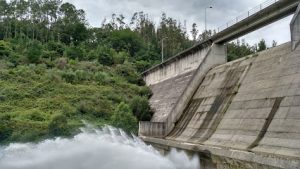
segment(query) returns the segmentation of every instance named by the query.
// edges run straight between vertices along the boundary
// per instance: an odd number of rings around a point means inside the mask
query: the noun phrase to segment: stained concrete
[[[164,145],[198,151],[208,151],[217,158],[221,157],[226,159],[236,161],[232,163],[244,161],[249,163],[248,168],[256,166],[261,166],[261,168],[298,168],[300,164],[300,75],[300,47],[291,52],[291,43],[287,43],[280,46],[261,52],[256,55],[250,56],[216,67],[209,71],[181,116],[176,123],[175,127],[171,133],[164,139],[157,139],[149,137],[141,137],[146,141]]]
[[[153,92],[153,96],[151,97],[149,102],[151,107],[155,112],[150,122],[139,122],[139,135],[150,135],[154,137],[163,137],[171,131],[175,125],[175,123],[180,117],[184,109],[187,105],[201,82],[204,78],[206,72],[211,69],[211,68],[221,64],[226,63],[226,49],[224,45],[219,45],[213,44],[209,49],[203,48],[203,51],[199,51],[199,55],[200,54],[206,53],[205,56],[200,55],[201,62],[196,69],[186,73],[180,74],[175,77],[170,78],[151,85],[149,86]],[[190,65],[187,63],[183,63],[191,59],[187,58],[176,61],[179,63],[172,63],[175,64]],[[145,78],[145,80],[149,79],[148,84],[151,84],[153,78],[154,79],[158,79],[164,76],[158,76],[157,78],[153,75],[150,75],[151,78]],[[162,127],[165,131],[159,131]],[[190,57],[194,58],[194,55],[190,55]],[[175,68],[172,72],[176,72]],[[164,72],[164,69],[160,71]]]
[[[184,51],[161,64],[150,69],[143,74],[146,82],[151,88],[155,95],[149,101],[156,112],[151,122],[140,122],[139,136],[145,141],[164,151],[174,147],[201,154],[201,158],[205,157],[205,165],[201,168],[224,169],[239,168],[264,169],[279,168],[300,169],[300,52],[299,22],[300,4],[296,12],[300,0],[278,0],[277,2],[254,16],[240,22],[215,35],[208,40],[200,43],[189,49]],[[275,21],[296,11],[295,15],[291,23],[291,31],[292,41],[283,45],[215,67],[224,61],[226,55],[222,43]],[[197,60],[197,64],[192,63]]]
[[[161,122],[165,121],[168,115],[171,111],[177,101],[180,97],[193,75],[194,71],[194,70],[177,76],[166,80],[156,84],[152,85],[149,86],[153,94],[149,101],[152,108],[155,112],[154,116],[153,116],[151,121],[154,122]]]

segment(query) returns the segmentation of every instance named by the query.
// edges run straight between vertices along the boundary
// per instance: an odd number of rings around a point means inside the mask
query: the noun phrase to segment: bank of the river
[[[122,127],[128,131],[136,132],[138,118],[134,116],[132,110],[135,109],[136,102],[143,104],[147,104],[147,97],[150,91],[141,84],[129,82],[127,78],[119,73],[127,65],[112,67],[107,67],[95,62],[81,62],[64,58],[60,58],[52,63],[51,67],[45,64],[35,64],[21,65],[14,67],[11,63],[4,60],[0,60],[0,143],[33,141],[61,135],[66,136],[74,134],[82,124],[82,119],[97,126],[105,124],[110,124]]]

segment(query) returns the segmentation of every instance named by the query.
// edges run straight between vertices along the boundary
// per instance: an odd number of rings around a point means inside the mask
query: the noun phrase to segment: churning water
[[[11,144],[6,147],[0,147],[0,169],[199,169],[199,161],[198,157],[189,158],[185,153],[172,150],[167,156],[163,156],[150,146],[147,145],[135,136],[129,137],[122,131],[108,126],[100,130],[89,127],[84,128],[81,133],[70,139],[57,138],[52,140],[46,140],[37,144]]]

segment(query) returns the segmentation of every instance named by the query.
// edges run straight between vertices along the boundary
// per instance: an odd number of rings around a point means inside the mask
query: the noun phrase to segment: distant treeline
[[[168,17],[164,12],[158,25],[148,18],[148,14],[141,12],[134,13],[129,23],[125,23],[125,18],[121,13],[120,15],[112,14],[111,18],[103,19],[101,28],[93,28],[87,23],[84,10],[78,9],[73,5],[69,3],[64,3],[60,0],[14,0],[10,1],[0,0],[0,39],[23,39],[30,44],[30,40],[34,41],[38,41],[42,43],[56,42],[75,47],[80,48],[78,52],[86,55],[77,57],[86,57],[78,59],[87,59],[87,55],[93,53],[92,50],[96,48],[111,48],[118,52],[122,51],[127,53],[138,62],[141,71],[160,61],[161,45],[161,40],[165,38],[165,42],[164,53],[167,58],[187,48],[192,46],[195,42],[203,40],[216,32],[209,30],[210,31],[200,33],[195,22],[191,27],[192,40],[190,40],[187,30],[186,25],[170,17]],[[250,46],[245,43],[231,43],[229,46],[229,61],[235,54],[234,58],[244,56],[242,55],[261,50],[257,47]]]

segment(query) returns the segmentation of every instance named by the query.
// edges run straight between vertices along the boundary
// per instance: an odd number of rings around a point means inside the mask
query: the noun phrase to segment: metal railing
[[[280,0],[269,0],[253,8],[246,13],[243,14],[230,21],[223,25],[219,27],[218,26],[217,32],[220,32],[234,25],[255,14],[272,5],[279,1]]]

